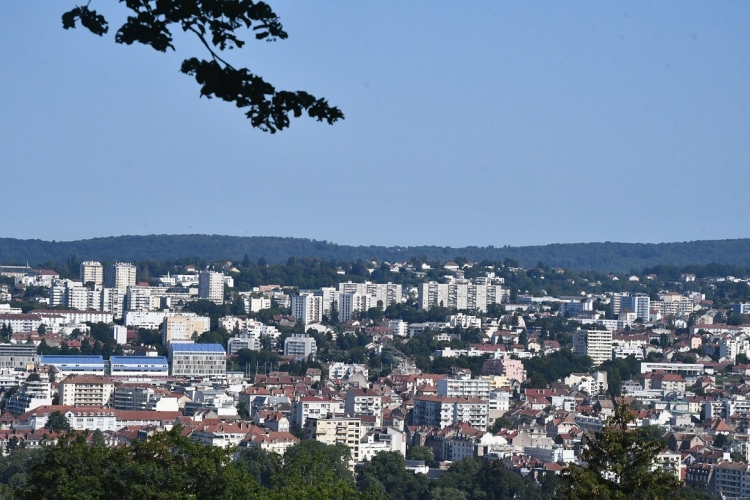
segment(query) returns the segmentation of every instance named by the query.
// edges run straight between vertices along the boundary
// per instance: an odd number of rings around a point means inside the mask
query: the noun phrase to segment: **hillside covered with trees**
[[[65,242],[0,238],[0,264],[53,261],[62,262],[74,254],[81,260],[113,261],[118,260],[139,261],[151,259],[160,260],[172,260],[187,257],[196,257],[209,260],[226,259],[239,260],[246,254],[254,261],[264,257],[270,264],[287,262],[290,257],[310,257],[332,260],[352,261],[375,258],[392,262],[418,257],[427,260],[447,261],[459,256],[475,261],[513,259],[527,268],[540,261],[554,267],[607,272],[627,271],[668,263],[674,266],[715,263],[731,265],[750,266],[750,239],[714,240],[652,244],[607,242],[599,243],[554,244],[541,246],[505,247],[479,247],[473,246],[461,248],[430,246],[400,247],[340,245],[328,242],[299,238],[265,237],[243,237],[216,235],[147,235],[110,237]]]

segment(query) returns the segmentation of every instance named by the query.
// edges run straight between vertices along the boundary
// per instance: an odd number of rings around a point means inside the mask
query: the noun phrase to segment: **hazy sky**
[[[162,54],[146,47],[115,45],[113,36],[128,11],[113,0],[92,0],[91,7],[104,12],[113,28],[101,39],[82,29],[63,31],[60,17],[75,1],[5,0],[0,1],[0,236],[64,240],[124,234],[195,233],[308,237],[349,244],[511,245],[595,241],[653,242],[750,237],[750,2],[415,2],[273,1],[290,39],[273,43],[250,41],[244,49],[226,54],[233,64],[250,68],[281,89],[308,91],[341,107],[347,119],[331,127],[306,118],[293,120],[291,128],[274,136],[251,128],[241,111],[222,101],[199,99],[199,85],[178,71],[182,58],[208,55],[192,39],[179,35],[176,53]]]

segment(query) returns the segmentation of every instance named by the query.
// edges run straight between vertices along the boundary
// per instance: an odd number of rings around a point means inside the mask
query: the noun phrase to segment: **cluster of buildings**
[[[301,439],[343,444],[351,450],[352,467],[388,450],[406,455],[410,447],[427,446],[441,465],[465,458],[502,461],[506,468],[531,477],[560,473],[567,463],[577,463],[588,433],[600,431],[619,404],[627,403],[637,413],[634,425],[662,429],[667,444],[655,462],[696,488],[728,497],[750,496],[750,397],[750,325],[729,325],[699,292],[585,294],[559,297],[519,295],[512,303],[508,287],[490,271],[480,278],[464,279],[459,266],[449,262],[443,267],[454,275],[444,283],[426,282],[410,289],[394,283],[350,282],[293,295],[270,285],[239,294],[248,314],[279,305],[290,310],[271,324],[242,316],[224,316],[217,325],[232,334],[226,345],[192,343],[196,336],[211,329],[209,318],[178,310],[179,301],[202,298],[221,303],[232,280],[220,273],[205,271],[159,277],[157,288],[137,284],[133,265],[84,262],[79,283],[25,268],[11,269],[19,282],[50,288],[50,308],[24,313],[0,302],[0,325],[13,330],[9,342],[0,343],[0,387],[21,387],[8,400],[0,422],[0,442],[14,438],[41,446],[44,425],[53,411],[63,412],[74,429],[101,430],[109,444],[116,446],[180,424],[199,442],[215,446],[257,447],[282,454]],[[297,375],[257,366],[238,374],[227,370],[227,361],[243,351],[275,350],[286,361],[323,359],[315,334],[366,336],[366,345],[358,345],[368,358],[383,355],[390,347],[411,341],[431,330],[437,346],[428,359],[467,358],[477,373],[447,362],[448,374],[425,373],[404,355],[387,369],[342,358]],[[39,339],[62,342],[75,328],[84,333],[89,322],[112,324],[111,334],[127,355],[100,356],[36,355]],[[594,361],[591,373],[571,373],[545,387],[531,388],[525,361],[567,348]],[[359,312],[403,302],[412,297],[423,312],[439,306],[454,310],[441,321],[417,323],[394,318],[377,323],[357,322]],[[133,343],[135,329],[159,330],[167,355]],[[623,358],[639,367],[630,380],[612,380],[602,363]],[[549,318],[571,326],[569,331],[550,331]],[[750,314],[750,304],[739,303],[731,309],[734,315]],[[115,311],[104,300],[107,293],[122,298]],[[336,313],[341,323],[336,329],[323,323]],[[610,397],[610,383],[622,388],[621,397]],[[285,327],[302,324],[306,333],[291,332]]]

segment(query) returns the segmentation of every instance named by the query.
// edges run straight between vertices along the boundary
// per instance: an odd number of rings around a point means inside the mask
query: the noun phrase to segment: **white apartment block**
[[[427,310],[434,306],[441,306],[453,309],[465,310],[474,310],[482,312],[486,312],[488,305],[499,304],[507,301],[509,294],[508,290],[499,285],[482,285],[463,283],[443,284],[432,282],[419,284],[418,289],[419,294],[418,301],[419,310]]]
[[[114,392],[114,382],[108,378],[93,376],[70,375],[59,383],[59,398],[60,404],[70,406],[107,406],[111,404],[111,399]]]
[[[248,349],[253,351],[257,351],[261,350],[261,345],[259,336],[253,335],[249,335],[246,330],[245,332],[237,336],[230,338],[227,343],[228,352],[231,355],[237,354],[242,349]]]
[[[490,381],[481,379],[446,378],[437,380],[437,395],[441,397],[455,398],[462,397],[474,398],[488,401],[490,394]]]
[[[338,290],[340,294],[345,294],[356,293],[360,295],[366,295],[371,297],[372,307],[379,307],[383,309],[387,308],[391,303],[400,303],[402,296],[402,285],[390,283],[382,284],[369,282],[359,283],[348,282],[346,283],[339,283]]]
[[[479,430],[486,430],[488,425],[489,405],[488,401],[472,398],[451,398],[435,396],[420,396],[414,399],[413,425],[421,425],[438,426],[442,429],[454,423],[464,422]]]
[[[49,292],[49,307],[63,306],[71,309],[82,310],[101,310],[101,291],[97,290],[90,290],[78,282],[67,280],[56,280]]]
[[[102,285],[104,282],[104,268],[100,262],[92,261],[87,261],[80,264],[80,279],[83,284],[92,283],[95,285]]]
[[[291,314],[303,325],[322,322],[323,310],[322,297],[318,296],[313,293],[305,293],[297,296],[291,296]]]
[[[272,307],[271,298],[263,296],[259,297],[251,297],[244,297],[243,300],[245,308],[246,313],[256,313],[262,310],[266,309],[270,309]]]
[[[125,313],[126,295],[126,290],[115,288],[103,288],[101,291],[101,310],[112,313],[115,319],[122,319]]]
[[[127,343],[127,327],[123,325],[113,325],[110,330],[115,341],[118,345],[123,345]]]
[[[347,416],[351,417],[365,415],[374,416],[376,420],[375,424],[376,428],[382,424],[382,413],[383,407],[382,400],[382,396],[371,389],[364,388],[362,389],[350,389],[347,393],[345,399],[345,409]]]
[[[361,373],[367,380],[369,371],[368,370],[367,365],[361,364],[348,364],[340,362],[336,362],[330,365],[328,375],[329,380],[340,380],[356,373]]]
[[[128,286],[134,286],[136,283],[136,267],[129,263],[118,262],[109,266],[105,269],[105,288],[115,288],[126,291]]]
[[[199,276],[199,298],[209,300],[218,304],[223,303],[224,297],[224,290],[225,282],[223,274],[221,273],[206,270],[201,272]]]
[[[160,297],[156,296],[152,296],[152,291],[149,287],[133,286],[128,286],[126,296],[127,311],[149,311],[158,309],[160,304]]]
[[[593,361],[593,365],[597,366],[604,362],[612,359],[612,332],[608,330],[579,330],[574,333],[573,340],[574,351],[577,355],[584,356],[589,356]]]
[[[317,345],[314,338],[306,334],[294,334],[291,336],[286,338],[284,342],[284,356],[293,356],[299,358],[306,358],[311,355],[315,356],[317,349]]]
[[[346,322],[352,320],[354,317],[355,313],[366,311],[372,307],[375,307],[373,300],[373,296],[354,292],[339,294],[338,305],[339,321]]]
[[[401,320],[392,320],[387,323],[388,328],[390,329],[394,336],[405,337],[409,334],[408,330],[409,324]]]
[[[308,396],[300,398],[296,405],[295,418],[295,422],[298,428],[306,428],[306,423],[308,418],[322,419],[330,417],[337,414],[343,414],[344,410],[343,401],[338,401],[311,396]]]

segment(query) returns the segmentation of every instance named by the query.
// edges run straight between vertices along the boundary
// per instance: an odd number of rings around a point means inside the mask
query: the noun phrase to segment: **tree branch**
[[[214,60],[220,61],[224,64],[229,68],[234,70],[235,68],[230,64],[215,53],[205,39],[204,36],[191,25],[187,28],[191,31],[196,34],[207,49],[211,54]]]

